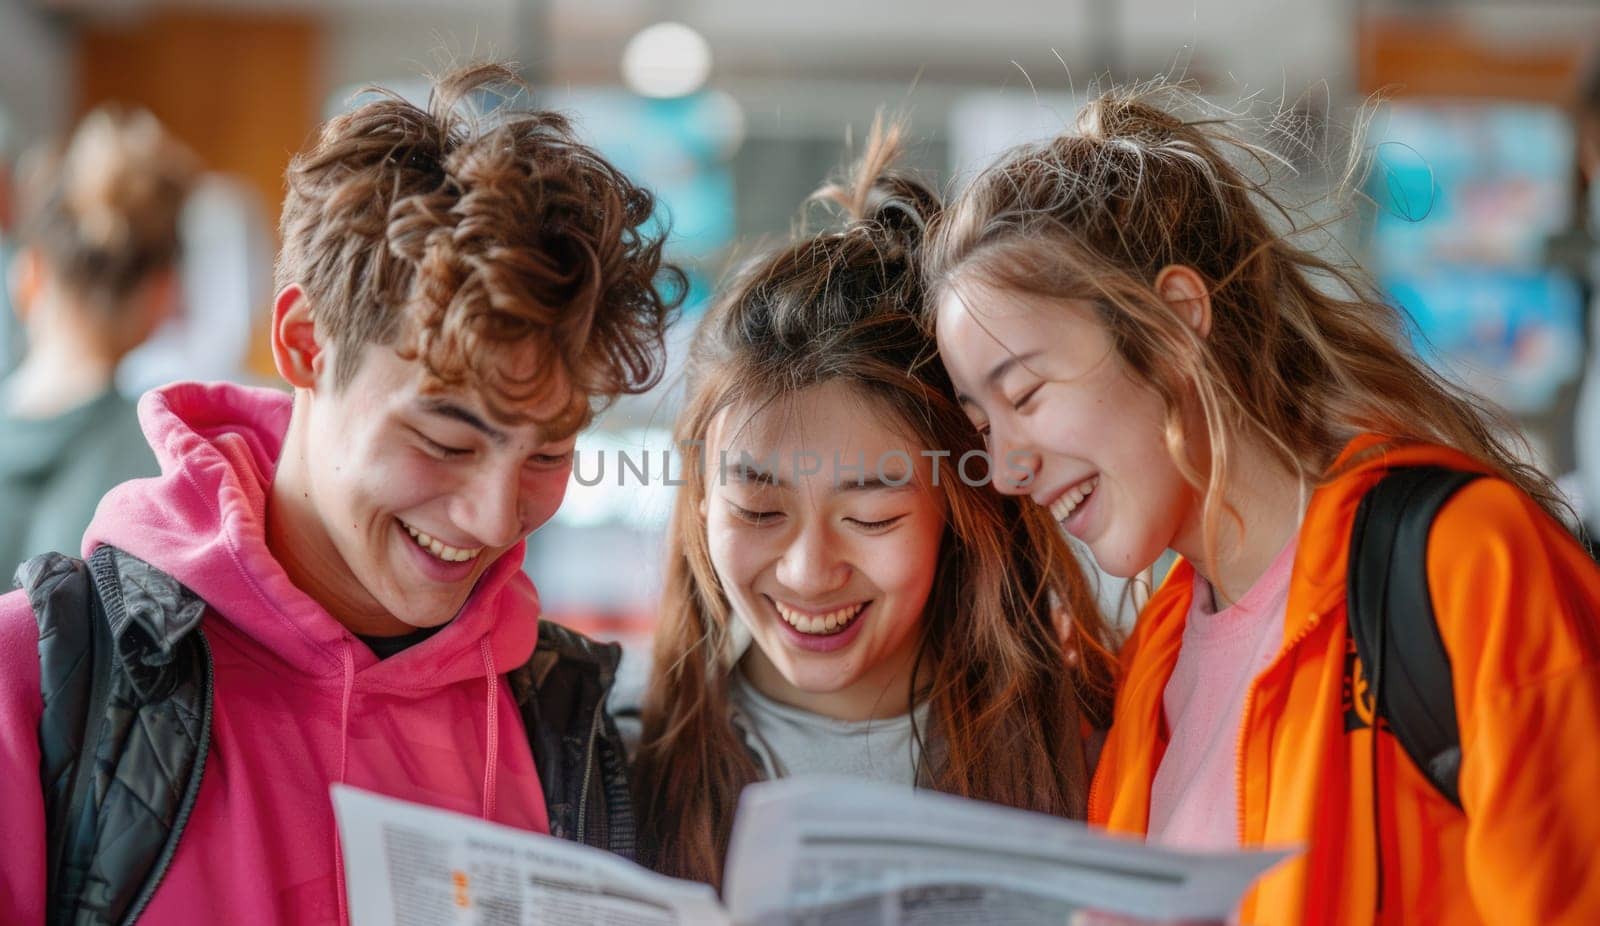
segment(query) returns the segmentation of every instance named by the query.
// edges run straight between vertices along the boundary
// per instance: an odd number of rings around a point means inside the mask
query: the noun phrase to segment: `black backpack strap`
[[[1367,493],[1359,505],[1351,538],[1348,590],[1348,623],[1375,702],[1374,736],[1380,721],[1387,723],[1406,752],[1446,799],[1461,808],[1458,784],[1461,751],[1450,660],[1437,627],[1427,576],[1427,539],[1438,510],[1461,488],[1480,475],[1435,467],[1413,467],[1393,470]]]
[[[206,605],[176,580],[130,555],[103,545],[87,562],[54,554],[32,560],[17,571],[19,584],[27,590],[38,623],[43,713],[40,720],[41,774],[48,830],[48,921],[53,924],[110,924],[134,921],[144,909],[170,862],[199,789],[209,743],[212,697],[212,670],[209,650],[198,626]]]

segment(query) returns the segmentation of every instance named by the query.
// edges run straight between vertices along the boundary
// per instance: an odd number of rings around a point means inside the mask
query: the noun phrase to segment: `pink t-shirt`
[[[1211,612],[1213,598],[1210,584],[1198,575],[1175,669],[1164,691],[1163,706],[1171,737],[1152,784],[1148,838],[1172,847],[1203,849],[1232,848],[1239,844],[1236,774],[1238,741],[1246,695],[1255,676],[1271,662],[1281,644],[1288,592],[1297,542],[1292,538],[1267,570],[1240,600],[1220,611]]]

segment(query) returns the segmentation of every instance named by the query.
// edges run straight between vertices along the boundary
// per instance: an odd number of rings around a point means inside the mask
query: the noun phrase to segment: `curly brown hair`
[[[572,433],[616,395],[644,392],[660,381],[665,334],[688,287],[683,271],[661,258],[666,234],[652,224],[655,200],[575,136],[568,119],[554,112],[512,109],[509,98],[528,87],[506,66],[489,63],[462,67],[435,80],[427,111],[376,87],[379,98],[325,123],[315,145],[291,161],[281,227],[283,245],[276,267],[277,286],[300,283],[335,351],[335,384],[348,384],[366,344],[395,345],[408,360],[420,358],[433,382],[480,389],[492,416],[508,421],[524,420],[529,406],[563,388],[572,394],[566,411],[543,423],[553,432]],[[476,114],[473,103],[496,91],[508,100],[488,116]]]

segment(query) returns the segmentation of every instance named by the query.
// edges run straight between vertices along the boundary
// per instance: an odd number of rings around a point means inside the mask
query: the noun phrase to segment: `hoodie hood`
[[[139,421],[161,467],[161,476],[124,483],[104,498],[84,539],[84,555],[100,544],[113,544],[172,575],[210,604],[214,615],[299,670],[318,677],[352,672],[359,687],[419,693],[469,679],[484,679],[487,663],[500,674],[529,660],[537,638],[538,597],[521,568],[524,545],[519,543],[488,568],[458,614],[433,637],[382,662],[320,604],[294,585],[266,545],[265,523],[272,481],[291,416],[292,396],[282,392],[223,383],[179,383],[147,393],[139,404]]]

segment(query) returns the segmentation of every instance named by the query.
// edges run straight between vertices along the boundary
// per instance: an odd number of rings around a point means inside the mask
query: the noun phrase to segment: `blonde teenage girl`
[[[1305,845],[1305,854],[1266,877],[1241,910],[1247,923],[1600,923],[1600,885],[1590,861],[1600,838],[1600,573],[1559,520],[1563,507],[1548,479],[1520,460],[1483,403],[1441,379],[1407,350],[1401,318],[1359,273],[1343,271],[1285,231],[1282,211],[1254,168],[1270,161],[1211,118],[1181,119],[1159,92],[1105,94],[1082,111],[1077,131],[1011,152],[981,175],[948,210],[929,244],[930,314],[960,403],[996,457],[1018,460],[1015,478],[996,482],[1087,544],[1103,569],[1127,577],[1149,568],[1168,547],[1183,557],[1142,612],[1126,649],[1114,721],[1089,800],[1091,820],[1118,830],[1191,847]],[[1405,753],[1373,698],[1374,668],[1358,660],[1346,610],[1352,536],[1363,498],[1388,472],[1426,466],[1479,475],[1450,495],[1418,542],[1401,541],[1394,560],[1417,568],[1449,667],[1438,686],[1459,725],[1459,770],[1441,786]],[[1399,519],[1378,512],[1374,526],[1390,532]],[[1406,642],[1435,632],[1415,619]]]

